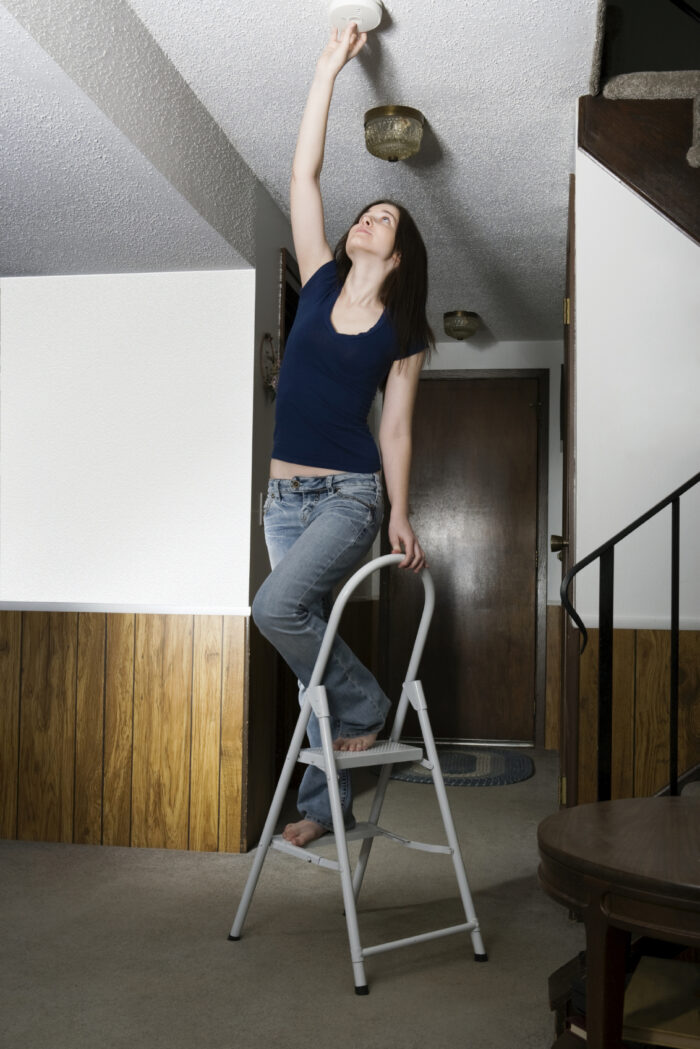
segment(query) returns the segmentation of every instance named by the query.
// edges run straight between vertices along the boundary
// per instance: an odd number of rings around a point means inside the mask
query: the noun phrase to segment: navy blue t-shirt
[[[379,453],[366,421],[375,395],[396,359],[420,352],[424,347],[417,346],[407,354],[399,354],[395,331],[385,310],[374,326],[365,333],[353,335],[337,333],[331,323],[331,312],[340,291],[335,262],[331,260],[319,268],[302,288],[297,313],[287,341],[278,384],[274,441],[272,456],[282,461],[341,472],[371,473],[380,469]]]

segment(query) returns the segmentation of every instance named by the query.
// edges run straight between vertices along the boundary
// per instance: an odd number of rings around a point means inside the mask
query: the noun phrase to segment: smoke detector
[[[329,14],[331,26],[342,32],[349,22],[356,22],[359,32],[367,32],[374,29],[379,25],[382,15],[382,5],[378,0],[334,0],[330,5]]]

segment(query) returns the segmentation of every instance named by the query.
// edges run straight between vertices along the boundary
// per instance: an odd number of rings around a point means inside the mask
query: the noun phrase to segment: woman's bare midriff
[[[310,477],[317,476],[328,476],[345,472],[334,469],[327,469],[323,468],[306,466],[301,464],[295,464],[275,459],[271,459],[270,466],[270,479],[289,479],[300,476]]]

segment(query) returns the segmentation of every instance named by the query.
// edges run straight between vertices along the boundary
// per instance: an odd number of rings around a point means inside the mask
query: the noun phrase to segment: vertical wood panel
[[[193,617],[189,616],[136,615],[135,659],[132,845],[186,849],[188,844]]]
[[[682,631],[680,635],[679,654],[679,773],[683,773],[700,763],[700,632]]]
[[[611,793],[613,798],[634,797],[634,715],[635,693],[635,632],[631,630],[615,630],[613,636],[613,663],[612,770]],[[589,641],[580,663],[581,671],[579,701],[579,804],[597,800],[598,683],[598,655],[599,633],[598,629],[589,631]]]
[[[204,851],[216,851],[218,846],[220,742],[221,736],[222,650],[222,616],[196,616],[194,620],[194,656],[192,710],[192,745],[189,844],[190,849]]]
[[[669,741],[669,725],[670,635],[668,631],[642,630],[637,633],[637,649],[635,749],[635,791],[638,796],[651,795],[668,783]]]
[[[19,760],[19,721],[22,613],[18,611],[2,611],[0,615],[0,838],[10,839],[15,837],[17,826],[17,787]]]
[[[36,613],[24,613],[23,626],[18,815],[18,837],[27,840],[71,842],[73,834],[76,675],[77,661],[77,613]]]
[[[221,731],[221,768],[219,806],[219,850],[223,852],[237,852],[245,847],[242,816],[244,770],[243,765],[243,748],[245,701],[246,624],[244,617],[228,617],[224,618],[223,677]]]
[[[597,760],[598,706],[598,647],[599,631],[592,629],[588,633],[588,644],[580,659],[579,699],[578,780],[578,804],[585,803],[597,800]]]
[[[635,795],[634,770],[634,759],[635,676],[636,632],[632,630],[615,630],[613,636],[613,671],[612,768],[611,791],[612,799],[632,797]]]
[[[243,720],[241,731],[243,752],[243,771],[241,839],[241,849],[244,850],[254,844],[262,830],[274,790],[291,737],[291,728],[286,727],[295,709],[298,717],[298,687],[294,687],[294,679],[292,673],[267,640],[260,633],[253,621],[249,618],[245,635],[247,675],[244,681]],[[276,744],[273,752],[269,744],[273,725],[275,729]],[[290,703],[282,712],[279,707],[288,698]],[[293,788],[299,783],[294,775],[291,782]]]
[[[559,606],[547,606],[546,634],[546,693],[545,716],[545,740],[544,744],[546,749],[560,749],[561,685],[561,636],[563,609]]]
[[[131,803],[133,715],[134,643],[134,614],[111,614],[107,616],[106,633],[104,744],[103,827],[103,844],[108,845],[129,846],[131,842]]]
[[[78,620],[78,656],[76,710],[75,787],[74,842],[84,844],[101,844],[102,836],[103,741],[104,737],[104,667],[106,618],[104,613],[80,613]]]

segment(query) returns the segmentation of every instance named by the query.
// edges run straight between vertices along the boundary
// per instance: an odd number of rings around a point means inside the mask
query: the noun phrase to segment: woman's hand
[[[338,75],[342,68],[358,54],[366,42],[367,34],[358,32],[356,23],[350,21],[340,35],[337,29],[332,30],[330,39],[318,60],[317,69],[334,77]]]
[[[407,567],[418,573],[426,564],[425,555],[411,526],[407,516],[394,515],[392,512],[389,522],[388,534],[392,549],[392,553],[405,553],[404,559],[398,566],[402,568]]]

